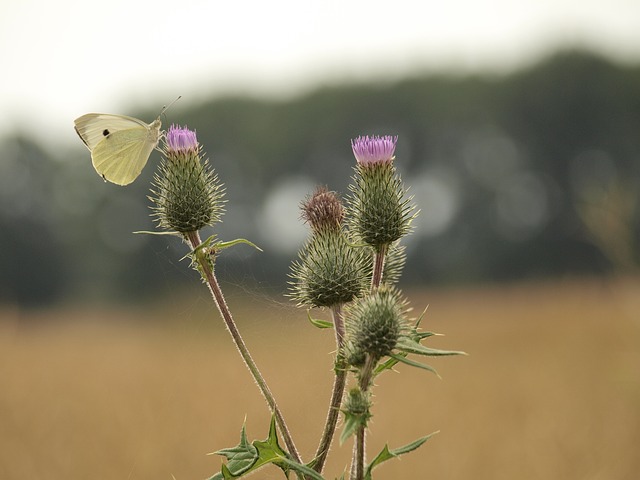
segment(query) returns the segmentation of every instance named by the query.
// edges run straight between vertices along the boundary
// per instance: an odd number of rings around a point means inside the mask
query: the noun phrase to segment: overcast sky
[[[0,134],[20,129],[33,130],[38,136],[53,137],[66,144],[76,140],[72,127],[73,118],[90,111],[130,114],[140,107],[160,107],[182,94],[184,106],[201,98],[231,91],[248,91],[259,94],[292,95],[323,83],[352,79],[392,79],[416,71],[507,71],[529,63],[558,47],[585,45],[626,62],[640,62],[640,0],[453,0],[441,1],[397,0],[249,1],[87,0],[0,0]]]

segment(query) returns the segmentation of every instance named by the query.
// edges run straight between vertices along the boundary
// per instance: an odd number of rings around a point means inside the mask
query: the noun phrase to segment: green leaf
[[[431,372],[435,374],[439,378],[441,378],[435,369],[429,365],[425,364],[412,360],[401,354],[400,355],[391,353],[389,356],[398,362],[401,362],[411,366],[417,367]]]
[[[196,256],[202,253],[210,254],[214,254],[222,250],[241,243],[247,244],[262,252],[263,250],[253,243],[245,239],[241,238],[225,242],[216,242],[217,236],[214,234],[203,241],[194,249],[189,252],[179,260],[196,255]],[[206,253],[205,250],[209,250]]]
[[[275,417],[272,416],[269,432],[269,435],[267,439],[263,441],[254,441],[253,444],[257,449],[259,453],[259,457],[258,461],[254,466],[254,470],[269,463],[273,463],[281,467],[286,473],[286,469],[282,460],[287,459],[287,453],[279,446],[277,436],[275,421]]]
[[[213,245],[214,250],[220,250],[234,246],[238,244],[246,244],[253,247],[262,253],[264,251],[259,247],[250,241],[242,238],[237,239],[225,242],[219,242]]]
[[[288,454],[281,448],[278,442],[275,418],[272,415],[268,438],[263,441],[254,441],[250,444],[247,439],[244,425],[241,434],[241,440],[239,446],[221,450],[214,453],[227,457],[227,463],[222,465],[221,472],[213,476],[208,480],[233,480],[250,474],[268,464],[274,464],[283,470],[286,476],[292,470],[316,480],[324,480],[322,476],[310,467],[299,463],[289,458]]]
[[[240,444],[235,447],[219,450],[214,453],[228,458],[226,468],[233,477],[224,476],[224,478],[232,478],[241,476],[243,473],[248,471],[258,461],[259,457],[258,449],[253,445],[248,442],[246,435],[245,425],[242,426]]]
[[[349,437],[357,432],[359,428],[367,426],[367,423],[371,415],[370,413],[360,414],[354,414],[350,412],[342,410],[345,416],[343,428],[339,441],[341,446]]]
[[[312,325],[313,325],[318,328],[323,329],[333,328],[333,322],[319,319],[315,319],[311,317],[310,310],[308,310],[307,313],[308,319]]]
[[[464,352],[460,351],[440,350],[427,347],[408,337],[403,337],[399,339],[396,348],[404,352],[428,356],[439,356],[462,355],[468,355]]]
[[[399,361],[394,358],[390,358],[383,362],[378,364],[374,370],[373,375],[376,376],[386,370],[392,370],[393,368],[398,362]],[[398,355],[402,355],[406,356],[406,354],[400,354]]]
[[[443,336],[442,334],[431,332],[419,332],[415,331],[417,332],[412,332],[411,338],[415,339],[417,341],[433,336]]]
[[[173,235],[181,237],[183,235],[176,231],[134,231],[133,234],[138,234],[159,235]]]
[[[371,475],[374,468],[386,461],[417,449],[435,434],[440,433],[437,431],[432,433],[406,445],[390,451],[387,444],[383,449],[372,461],[366,468],[364,478],[366,480],[371,480],[372,476]]]

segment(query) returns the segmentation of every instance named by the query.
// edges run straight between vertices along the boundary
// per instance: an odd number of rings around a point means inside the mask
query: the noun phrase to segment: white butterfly
[[[77,118],[74,122],[75,130],[90,151],[94,168],[105,180],[120,185],[128,185],[139,176],[149,157],[158,144],[162,135],[160,116],[150,124],[135,118],[121,115],[90,113]]]

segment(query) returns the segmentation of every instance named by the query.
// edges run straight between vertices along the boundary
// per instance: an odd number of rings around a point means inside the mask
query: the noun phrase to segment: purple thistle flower
[[[166,134],[166,143],[169,151],[177,152],[181,152],[198,149],[198,143],[195,131],[190,130],[186,127],[182,127],[175,125],[171,125],[171,126]]]
[[[388,135],[383,137],[377,136],[361,136],[351,141],[352,149],[358,164],[363,165],[370,165],[380,163],[388,163],[392,162],[394,158],[394,154],[398,137]]]

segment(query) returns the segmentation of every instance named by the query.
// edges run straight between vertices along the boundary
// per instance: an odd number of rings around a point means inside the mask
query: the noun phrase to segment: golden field
[[[640,279],[586,280],[469,289],[405,291],[416,311],[430,305],[422,327],[447,335],[426,340],[429,346],[465,350],[470,356],[430,359],[443,378],[402,365],[378,378],[368,452],[373,456],[386,442],[397,447],[438,429],[440,433],[417,451],[387,463],[376,470],[375,479],[582,479],[630,480],[640,478]],[[269,414],[201,285],[202,295],[195,299],[177,295],[152,308],[108,309],[69,308],[43,312],[26,312],[4,308],[0,312],[0,476],[1,480],[150,479],[203,479],[219,471],[221,459],[206,453],[236,445],[244,418],[250,439],[266,438]],[[257,294],[233,292],[229,298],[242,334],[272,388],[305,460],[313,454],[324,421],[332,380],[333,332],[317,330],[307,322],[305,312]],[[331,454],[326,478],[339,476],[349,457],[351,444],[335,445]],[[251,478],[283,478],[275,467],[265,467]]]

